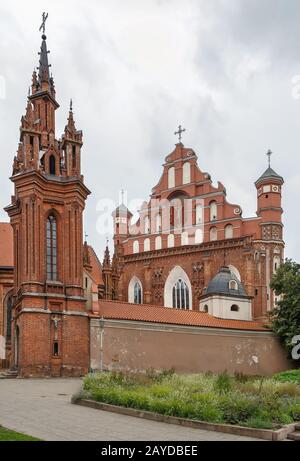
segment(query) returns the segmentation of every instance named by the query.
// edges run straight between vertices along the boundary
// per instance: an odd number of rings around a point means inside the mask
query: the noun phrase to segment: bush
[[[238,425],[252,418],[259,416],[259,407],[257,399],[249,398],[236,394],[232,394],[224,397],[220,400],[220,406],[222,410],[223,414],[224,421],[229,424],[236,424]]]
[[[228,375],[226,371],[223,373],[218,375],[217,379],[214,386],[216,391],[222,394],[223,393],[228,393],[232,388],[232,378]]]
[[[297,369],[288,371],[276,374],[273,378],[277,381],[282,382],[293,382],[298,384],[299,386],[300,384],[300,368]]]
[[[128,373],[116,372],[95,373],[88,375],[84,378],[83,391],[73,397],[74,402],[79,398],[90,398],[100,402],[173,416],[216,423],[225,423],[268,429],[300,420],[300,387],[289,376],[287,381],[281,382],[282,378],[278,379],[252,377],[248,378],[243,375],[230,376],[227,371],[217,376],[210,373],[187,375],[176,375],[172,369],[160,372],[149,369],[147,373]]]

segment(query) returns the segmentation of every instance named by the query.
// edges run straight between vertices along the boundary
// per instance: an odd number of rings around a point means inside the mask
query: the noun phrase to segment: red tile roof
[[[148,322],[164,324],[171,324],[203,327],[255,331],[269,331],[264,323],[252,321],[229,320],[221,319],[210,316],[209,314],[197,311],[186,311],[150,305],[139,305],[116,301],[107,301],[99,300],[99,313],[96,317],[103,317],[107,319],[128,320]]]
[[[102,266],[93,248],[89,245],[88,248],[89,255],[90,259],[91,269],[92,267],[90,274],[94,282],[98,285],[103,285],[102,268]]]
[[[0,267],[13,267],[14,263],[13,258],[13,230],[10,224],[11,223],[6,223],[0,222]]]

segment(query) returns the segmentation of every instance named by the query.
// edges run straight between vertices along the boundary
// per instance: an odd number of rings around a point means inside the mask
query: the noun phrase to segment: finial
[[[42,37],[43,40],[46,40],[45,29],[45,27],[46,21],[48,17],[48,13],[43,12],[42,17],[42,23],[39,29],[39,31],[42,31],[43,32]]]
[[[110,238],[106,237],[106,245],[108,248],[109,244],[109,239]]]
[[[72,97],[70,100],[70,112],[74,111],[73,110],[73,106]]]
[[[179,138],[179,142],[181,142],[182,137],[182,133],[186,131],[186,130],[184,127],[183,129],[181,125],[179,125],[178,129],[179,130],[175,132],[174,135],[177,136],[177,134]]]
[[[124,205],[124,189],[122,189],[121,192],[121,204]]]
[[[270,149],[269,149],[266,155],[267,155],[268,159],[268,165],[270,169],[271,163],[271,157],[273,153]]]
[[[29,85],[28,90],[28,97],[30,97],[30,95],[31,89]]]
[[[87,242],[88,235],[85,231],[85,242]]]

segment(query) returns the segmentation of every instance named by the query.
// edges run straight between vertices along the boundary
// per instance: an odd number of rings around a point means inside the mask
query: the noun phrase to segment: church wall
[[[164,286],[170,271],[176,266],[181,266],[188,276],[192,286],[193,297],[193,310],[199,310],[199,302],[204,289],[224,264],[231,265],[237,268],[241,275],[242,281],[249,296],[253,296],[253,316],[255,317],[259,315],[261,311],[261,304],[262,300],[256,290],[257,284],[261,277],[256,266],[253,249],[248,247],[243,240],[231,241],[231,245],[225,246],[219,242],[213,242],[206,247],[200,248],[190,247],[169,249],[158,252],[141,255],[125,257],[125,266],[122,278],[122,290],[119,294],[121,300],[128,301],[128,286],[132,277],[136,276],[141,282],[143,286],[144,298],[142,302],[164,306]],[[226,254],[224,259],[224,249],[226,249]]]
[[[8,293],[12,290],[13,286],[13,275],[12,270],[1,270],[0,273],[0,336],[5,337],[5,358],[0,356],[0,367],[6,367],[10,364],[11,356],[11,344],[6,339],[7,317],[7,308],[6,304],[7,298]],[[1,343],[3,345],[3,339]]]
[[[149,369],[164,370],[173,368],[179,373],[194,373],[210,371],[216,373],[220,373],[226,370],[230,373],[243,373],[247,375],[269,375],[292,368],[292,364],[287,359],[287,355],[274,335],[268,332],[257,332],[194,327],[188,327],[116,320],[117,321],[108,320],[104,322],[103,337],[103,364],[105,370],[117,370],[137,372],[144,372]],[[99,369],[101,360],[100,344],[101,338],[99,319],[91,319],[91,369]]]

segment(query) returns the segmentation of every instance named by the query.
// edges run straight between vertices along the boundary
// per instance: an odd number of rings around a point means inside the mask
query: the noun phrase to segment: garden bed
[[[85,377],[82,391],[73,397],[73,402],[84,401],[92,401],[107,405],[137,410],[141,413],[147,412],[169,418],[177,418],[193,422],[210,423],[217,425],[226,425],[254,429],[268,430],[272,432],[277,431],[284,427],[288,427],[300,420],[300,387],[297,381],[282,382],[281,375],[272,378],[251,378],[240,375],[232,377],[224,373],[220,375],[214,375],[209,373],[194,375],[178,375],[171,372],[140,374],[126,374],[113,372],[91,374]]]

